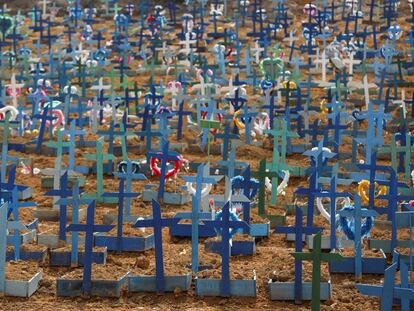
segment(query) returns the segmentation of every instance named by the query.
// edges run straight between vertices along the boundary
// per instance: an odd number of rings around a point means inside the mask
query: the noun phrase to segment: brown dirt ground
[[[232,258],[230,267],[233,278],[251,278],[254,270],[257,275],[257,298],[196,298],[193,287],[188,293],[178,293],[162,295],[152,294],[124,294],[118,299],[110,299],[90,297],[60,298],[55,297],[56,285],[56,278],[72,276],[80,276],[81,269],[43,267],[44,276],[39,289],[30,299],[0,297],[0,310],[14,311],[24,309],[28,311],[41,310],[124,310],[128,309],[149,310],[174,310],[178,308],[188,310],[247,310],[251,309],[270,310],[309,310],[311,304],[296,305],[292,302],[274,301],[269,300],[267,283],[270,277],[282,280],[291,280],[293,273],[292,245],[284,240],[283,235],[271,235],[266,239],[260,240],[257,245],[257,253],[253,256],[239,256]],[[333,286],[333,295],[331,300],[322,303],[321,310],[379,310],[379,299],[363,296],[355,290],[355,278],[351,275],[330,275]],[[150,250],[138,255],[130,253],[117,254],[113,253],[109,254],[107,267],[94,266],[95,277],[103,277],[114,278],[130,270],[135,274],[154,274],[155,250]],[[168,229],[163,229],[163,243],[165,258],[165,269],[167,274],[182,273],[188,272],[186,265],[191,262],[191,243],[185,239],[171,239],[168,235]],[[272,154],[272,141],[266,138],[264,147],[244,146],[238,147],[237,159],[249,162],[253,170],[257,169],[259,160],[265,157],[270,161]],[[293,191],[300,186],[307,186],[308,182],[305,178],[292,178],[284,196],[279,198],[276,206],[266,206],[269,214],[284,214],[284,204],[292,202],[294,198]],[[41,207],[51,207],[52,198],[41,196],[45,192],[40,186],[40,178],[36,176],[27,176],[18,172],[16,181],[33,187],[35,193],[34,199]],[[216,277],[220,275],[221,259],[215,254],[206,254],[200,241],[200,264],[213,264],[213,271],[201,272],[198,276]],[[6,269],[9,276],[25,278],[33,272],[40,271],[35,263],[10,263]],[[135,198],[131,203],[133,215],[151,215],[151,205]],[[303,18],[302,7],[307,1],[293,2],[290,8],[291,15],[295,18],[293,27],[300,28],[300,22]],[[179,211],[191,209],[191,202],[183,206],[162,205],[163,217],[170,217]],[[30,155],[33,159],[34,166],[40,168],[53,167],[54,158],[35,155]],[[116,207],[98,204],[95,217],[96,223],[101,223],[104,214],[116,211]],[[294,155],[287,158],[288,163],[299,166],[310,165],[306,156]],[[195,150],[189,150],[184,156],[191,161],[206,161],[207,156]],[[82,148],[76,151],[77,164],[92,164],[81,157],[85,153],[94,153],[93,149]],[[115,191],[118,186],[118,180],[106,176],[104,184],[106,191]],[[133,181],[133,189],[141,191],[146,183],[157,183],[157,177],[150,177],[148,181]],[[33,219],[32,214],[33,208],[20,209],[20,220],[27,222]],[[95,175],[88,175],[85,188],[86,192],[93,192],[96,188]],[[312,89],[312,104],[317,105],[324,94],[324,90]],[[360,282],[377,284],[381,282],[381,276],[364,276]],[[148,82],[149,75],[145,73],[129,79],[144,84]],[[304,279],[310,280],[310,263],[304,263]],[[340,151],[347,152],[351,151],[349,143],[344,142]],[[401,21],[408,16],[406,4],[402,9]],[[194,138],[194,133],[185,130],[184,139]],[[93,28],[112,27],[109,23],[102,22]],[[223,189],[223,182],[212,191],[219,194]],[[326,280],[329,276],[324,265],[321,277]],[[64,31],[63,27],[59,26],[52,31],[58,33]],[[322,122],[326,125],[326,115],[318,115]],[[286,221],[291,225],[294,221],[294,217],[288,216]],[[211,155],[211,161],[215,162],[222,157]],[[248,29],[240,29],[241,37],[245,36]],[[10,141],[27,141],[30,137],[26,137],[22,140],[14,138]],[[61,162],[68,163],[68,157],[64,154]],[[407,33],[409,25],[403,22],[402,26]],[[247,85],[248,94],[252,94],[252,87]],[[57,226],[50,223],[50,227],[54,232]],[[143,158],[145,154],[136,154],[136,158]],[[343,22],[338,22],[339,30],[343,27]],[[354,192],[357,185],[353,185],[349,188]],[[97,139],[95,135],[90,135],[90,139]],[[10,155],[20,155],[11,151]],[[163,76],[164,81],[171,78]],[[354,79],[361,79],[356,74]],[[31,38],[35,38],[34,34],[30,34]],[[109,145],[105,141],[105,149]],[[298,43],[304,43],[301,38]],[[47,51],[42,47],[42,53]],[[384,139],[389,142],[389,136]],[[49,224],[44,224],[46,230]],[[362,128],[367,126],[363,123]]]

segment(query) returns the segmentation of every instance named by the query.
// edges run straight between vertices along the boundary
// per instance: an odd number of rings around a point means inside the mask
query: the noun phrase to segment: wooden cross
[[[220,230],[221,234],[221,247],[220,247],[222,259],[222,275],[220,287],[220,292],[221,296],[225,297],[229,297],[231,295],[230,282],[230,254],[231,250],[230,247],[230,243],[231,239],[229,229],[237,229],[248,230],[251,228],[243,221],[230,221],[229,202],[227,202],[222,209],[222,215],[221,220],[204,220],[205,225],[214,227],[216,230]]]
[[[314,236],[313,243],[314,247],[312,251],[307,253],[303,252],[295,252],[291,255],[297,260],[301,260],[312,261],[313,265],[312,274],[312,301],[311,303],[312,311],[320,311],[320,299],[321,267],[321,263],[324,261],[328,262],[331,261],[338,261],[344,259],[341,255],[337,253],[321,253],[321,242],[322,234],[318,233]]]
[[[104,137],[100,137],[97,141],[96,148],[96,153],[94,154],[83,154],[83,157],[87,159],[87,160],[91,160],[96,162],[97,189],[97,191],[95,194],[91,195],[87,194],[85,198],[91,198],[98,199],[102,198],[103,190],[103,161],[108,160],[112,161],[117,159],[116,158],[113,154],[104,154],[103,151],[103,147]]]
[[[94,219],[95,213],[96,202],[92,201],[89,205],[87,209],[86,224],[71,224],[67,227],[67,231],[76,232],[84,232],[85,234],[84,266],[82,286],[83,293],[87,294],[91,294],[92,265],[92,256],[94,233],[97,232],[109,232],[116,226],[112,225],[98,225],[94,223]]]
[[[124,199],[127,198],[132,199],[130,198],[138,197],[139,193],[130,192],[126,192],[124,191],[125,185],[125,179],[121,177],[119,185],[119,191],[117,192],[105,192],[102,197],[118,198],[118,202],[117,223],[117,241],[116,246],[118,251],[123,251],[121,250],[124,249],[123,243],[124,245],[123,234],[124,212]]]
[[[300,207],[296,206],[295,213],[295,227],[276,227],[273,233],[295,234],[295,252],[302,252],[303,240],[303,236],[314,234],[321,232],[324,228],[316,227],[303,227],[303,212]],[[298,303],[302,300],[302,261],[295,259],[295,279],[294,283],[295,293],[295,302]]]
[[[329,190],[324,190],[317,193],[315,197],[330,198],[330,249],[335,250],[337,242],[336,237],[336,217],[337,213],[336,208],[336,202],[337,198],[353,197],[349,192],[336,192],[337,184],[337,180],[335,176],[331,178]]]
[[[202,198],[202,190],[203,184],[210,185],[217,184],[223,176],[211,176],[209,170],[210,172],[210,165],[200,164],[197,169],[197,176],[183,176],[182,179],[188,183],[196,183],[196,188],[195,194],[192,195],[192,210],[191,215],[192,227],[191,225],[192,231],[191,237],[192,245],[192,272],[198,272],[199,266],[198,244],[199,234],[199,230],[200,214],[201,210],[200,205]],[[207,213],[207,206],[204,206],[203,211]]]
[[[153,200],[152,201],[153,216],[152,219],[139,220],[132,226],[136,228],[150,227],[154,228],[155,257],[156,261],[156,288],[158,293],[163,293],[165,289],[164,267],[164,263],[162,243],[162,227],[170,227],[177,224],[181,220],[178,218],[162,218],[160,205],[157,201]]]
[[[22,230],[26,230],[28,228],[16,220],[12,221],[8,221],[8,203],[0,204],[0,231],[1,229],[0,236],[0,293],[5,293],[5,270],[6,260],[7,238],[7,234],[8,230],[13,230],[18,233]],[[16,245],[15,247],[15,253],[16,251]]]
[[[115,171],[114,176],[118,178],[124,179],[126,183],[126,192],[129,193],[132,191],[132,181],[135,180],[147,180],[146,176],[144,174],[138,173],[133,172],[133,166],[131,161],[127,159],[126,164],[126,169],[121,172],[116,172]],[[130,203],[131,199],[130,197],[126,197],[125,208],[125,213],[124,211],[126,221],[129,221],[131,217],[131,210]]]
[[[255,172],[252,172],[252,177],[257,178],[259,181],[260,185],[258,199],[258,214],[261,215],[265,215],[265,206],[266,202],[265,193],[265,181],[266,177],[271,178],[278,176],[278,172],[269,171],[266,167],[266,158],[263,158],[259,163],[259,170]]]
[[[0,125],[2,125],[3,129],[2,155],[1,156],[1,182],[4,183],[6,178],[6,174],[8,161],[17,161],[17,158],[15,157],[8,156],[8,139],[10,128],[17,128],[19,125],[17,121],[10,121],[10,117],[11,117],[10,113],[6,113],[5,119],[0,121]]]
[[[180,156],[177,152],[169,150],[169,142],[167,141],[163,141],[161,150],[157,152],[151,151],[147,151],[147,156],[150,158],[154,157],[160,160],[161,160],[161,165],[160,172],[161,170],[160,179],[158,194],[158,199],[163,199],[164,197],[165,178],[167,169],[167,163],[171,161],[178,161],[180,160]]]

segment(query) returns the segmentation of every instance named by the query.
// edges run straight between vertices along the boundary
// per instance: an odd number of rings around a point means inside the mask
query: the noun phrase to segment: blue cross
[[[229,202],[227,202],[222,209],[222,216],[221,220],[204,220],[205,225],[213,227],[217,230],[221,231],[221,247],[220,247],[222,259],[222,276],[220,288],[220,292],[221,296],[227,297],[231,295],[230,284],[230,272],[229,268],[230,262],[230,239],[231,239],[229,231],[231,229],[235,229],[250,230],[250,227],[243,221],[230,221]]]
[[[178,218],[162,218],[160,204],[156,201],[152,199],[153,219],[138,220],[133,226],[135,228],[152,227],[154,230],[155,256],[156,258],[156,288],[158,293],[163,293],[165,289],[164,274],[164,262],[163,258],[162,237],[162,227],[169,227],[177,224],[181,220]]]
[[[7,238],[7,232],[12,229],[16,232],[21,232],[19,231],[28,229],[22,224],[15,220],[13,221],[8,221],[8,203],[0,204],[0,231],[1,229],[0,236],[0,293],[5,293],[5,268],[6,260]],[[16,253],[16,245],[14,249]]]
[[[49,107],[47,105],[43,110],[42,114],[37,114],[32,117],[36,119],[36,120],[40,119],[41,120],[41,124],[39,130],[38,137],[35,141],[36,143],[36,147],[35,152],[39,154],[41,150],[42,142],[43,144],[44,135],[46,124],[46,120],[49,120],[50,124],[54,120],[54,116],[48,116],[48,111]],[[51,127],[50,125],[50,130],[52,130]]]
[[[222,150],[222,156],[223,161],[227,161],[228,159],[229,144],[230,140],[234,139],[238,139],[240,138],[240,134],[230,133],[230,124],[226,124],[225,128],[224,129],[224,133],[217,133],[215,134],[215,138],[221,138],[223,139]]]
[[[19,222],[19,208],[23,208],[36,206],[38,205],[34,202],[19,202],[18,195],[18,188],[14,187],[11,193],[11,199],[8,206],[9,210],[8,209],[8,214],[12,213],[14,222]],[[14,248],[14,259],[19,261],[20,257],[21,235],[19,229],[15,229],[14,232],[13,240]]]
[[[335,176],[331,178],[329,190],[323,190],[317,193],[315,197],[330,198],[330,248],[334,250],[336,249],[336,217],[337,213],[336,208],[336,199],[338,198],[353,197],[349,192],[336,192],[337,184],[337,180]]]
[[[161,170],[160,180],[158,194],[158,199],[163,199],[164,195],[165,178],[167,167],[167,163],[170,161],[178,161],[180,160],[180,156],[177,152],[169,150],[169,143],[168,141],[164,141],[162,145],[162,149],[161,150],[157,152],[153,151],[147,151],[147,157],[152,158],[150,157],[154,157],[161,160],[161,166],[160,170]]]
[[[236,161],[236,147],[240,145],[240,141],[234,140],[233,139],[230,153],[230,157],[229,159],[225,161],[221,160],[217,161],[217,164],[225,168],[226,174],[229,178],[233,178],[235,173],[236,167],[238,166],[242,166],[243,167],[247,165],[245,162],[242,162]]]
[[[81,199],[80,194],[83,192],[79,188],[79,181],[75,181],[75,183],[72,189],[71,199],[66,198],[62,198],[57,201],[57,204],[62,205],[72,205],[72,219],[71,224],[79,224],[79,206],[82,204],[86,204],[88,205],[92,203],[92,199]],[[78,263],[78,254],[79,232],[73,231],[71,238],[71,264],[75,267]]]
[[[151,126],[151,119],[147,119],[145,122],[145,118],[143,121],[144,122],[148,123],[147,124],[144,129],[145,130],[135,132],[135,134],[142,137],[146,137],[146,149],[147,151],[151,151],[152,149],[152,138],[155,137],[162,137],[162,133],[158,131],[152,131]],[[147,154],[147,162],[149,162],[149,157]]]
[[[135,180],[147,180],[146,176],[144,174],[138,173],[134,173],[133,170],[132,162],[128,160],[126,164],[126,171],[118,172],[114,172],[114,176],[118,178],[124,179],[126,184],[126,192],[129,193],[132,191],[132,181]],[[131,212],[130,203],[131,199],[130,197],[126,197],[125,206],[125,217],[127,221],[131,218]]]
[[[183,176],[182,179],[187,182],[196,183],[196,190],[194,195],[192,195],[192,210],[191,214],[192,226],[192,233],[191,237],[192,241],[192,272],[198,272],[198,257],[198,248],[199,226],[201,208],[200,207],[202,188],[202,184],[216,184],[220,180],[222,176],[210,176],[209,173],[210,169],[209,165],[202,164],[197,167],[197,176]]]
[[[64,199],[72,195],[72,191],[68,189],[68,172],[66,171],[60,178],[60,189],[55,189],[47,191],[44,195],[47,196],[58,196],[62,199]],[[67,210],[67,206],[64,204],[59,204],[60,208],[60,213],[59,236],[59,240],[66,241],[66,226]]]
[[[95,225],[94,220],[96,202],[92,201],[89,205],[87,209],[86,224],[71,224],[67,227],[67,231],[76,232],[85,232],[85,241],[84,262],[84,266],[82,288],[84,294],[90,294],[91,290],[92,268],[92,255],[94,232],[107,232],[113,229],[115,225]]]
[[[83,166],[76,166],[75,163],[76,138],[76,136],[80,136],[82,137],[86,134],[85,130],[76,130],[76,121],[72,119],[69,130],[64,130],[63,129],[62,134],[67,135],[69,135],[69,164],[68,169],[72,171],[76,171],[82,173],[87,173],[88,170],[89,169]]]
[[[279,233],[288,234],[290,233],[295,234],[295,252],[302,252],[303,239],[303,235],[309,235],[317,233],[322,232],[323,228],[310,226],[304,227],[302,223],[303,216],[303,212],[300,207],[296,206],[295,213],[295,227],[282,227],[280,226],[276,227],[273,233]],[[294,283],[295,293],[295,301],[298,302],[302,300],[302,261],[295,258],[295,279]]]
[[[124,191],[125,185],[125,179],[121,177],[119,185],[119,192],[107,192],[103,194],[103,197],[118,198],[118,204],[117,227],[117,250],[120,251],[123,249],[123,227],[124,209],[123,207],[125,198],[131,198],[138,197],[139,193],[127,192]]]
[[[398,266],[398,262],[395,262],[385,270],[384,279],[383,285],[378,285],[356,284],[358,291],[365,295],[378,297],[379,296],[381,300],[381,311],[391,310],[394,303],[394,299],[400,299],[404,307],[402,310],[406,311],[410,311],[410,304],[411,300],[414,300],[414,289],[409,287],[406,281],[408,278],[408,270],[407,266],[403,263],[400,264],[401,268],[400,270],[401,274],[401,286],[395,285],[395,278]],[[406,286],[402,286],[404,282]]]

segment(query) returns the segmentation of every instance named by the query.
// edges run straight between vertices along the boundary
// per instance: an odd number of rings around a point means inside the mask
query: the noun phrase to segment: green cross
[[[100,137],[97,141],[96,148],[96,154],[85,154],[82,156],[88,160],[96,161],[97,190],[96,194],[87,194],[83,197],[88,198],[93,198],[97,200],[104,201],[102,196],[103,192],[103,162],[106,160],[116,160],[116,157],[112,154],[103,154],[103,147],[104,137]],[[115,198],[117,202],[117,198]]]
[[[200,121],[200,127],[204,129],[208,129],[207,136],[208,141],[207,144],[208,161],[210,164],[210,129],[219,129],[221,128],[221,124],[219,121],[213,120],[209,120],[205,119]]]
[[[11,118],[11,114],[9,113],[7,113],[4,120],[2,121],[0,121],[0,124],[3,128],[3,145],[8,145],[8,139],[9,133],[11,128],[17,128],[19,127],[19,123],[15,122],[11,123],[10,118]]]
[[[314,248],[313,248],[312,252],[295,252],[290,254],[297,260],[304,260],[313,262],[312,276],[312,300],[311,304],[312,308],[312,311],[320,311],[320,294],[321,272],[321,264],[324,260],[325,262],[334,261],[340,261],[344,257],[337,253],[321,253],[321,240],[323,234],[319,233],[314,236],[313,241]]]
[[[69,141],[67,141],[63,142],[63,140],[62,131],[58,130],[57,131],[57,141],[55,142],[46,142],[45,145],[49,147],[56,148],[57,150],[57,157],[61,157],[63,153],[63,148],[66,147],[71,147],[73,144]]]
[[[270,168],[272,172],[276,172],[276,176],[272,180],[271,203],[276,205],[277,194],[277,190],[278,178],[277,171],[285,169],[290,169],[286,162],[286,157],[287,137],[294,138],[300,137],[296,132],[288,131],[286,120],[281,120],[280,125],[281,125],[279,128],[279,120],[275,119],[274,121],[274,125],[272,130],[265,130],[264,133],[270,135],[274,137],[273,148],[273,159]],[[279,137],[281,137],[281,151],[279,155]]]
[[[400,146],[398,147],[396,143],[396,137],[394,134],[392,137],[391,144],[387,147],[383,147],[378,150],[378,153],[389,153],[391,156],[391,165],[395,172],[398,172],[398,154],[400,153],[404,153],[405,157],[405,164],[404,162],[405,170],[405,178],[407,179],[411,179],[411,172],[410,168],[411,164],[410,160],[412,147],[411,144],[411,137],[407,132],[406,135],[406,145],[404,146]]]
[[[251,172],[252,177],[257,178],[260,184],[260,186],[258,196],[258,214],[261,215],[266,215],[265,210],[265,179],[266,177],[271,178],[278,177],[277,172],[269,171],[266,168],[266,160],[265,158],[260,161],[259,166],[259,171],[253,172]]]

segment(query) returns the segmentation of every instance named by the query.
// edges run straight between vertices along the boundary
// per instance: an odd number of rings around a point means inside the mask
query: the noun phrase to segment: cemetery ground
[[[311,303],[307,301],[297,305],[292,302],[269,300],[268,279],[283,281],[294,281],[294,260],[291,254],[295,249],[294,242],[287,242],[284,234],[273,234],[271,229],[269,236],[257,240],[255,254],[232,256],[230,262],[231,279],[250,279],[255,272],[257,279],[257,298],[229,297],[197,297],[193,284],[188,292],[177,290],[172,293],[159,294],[153,293],[128,293],[124,290],[119,298],[109,298],[84,296],[63,298],[56,296],[56,279],[68,277],[81,278],[83,269],[68,267],[53,267],[49,266],[50,250],[43,262],[37,263],[30,262],[16,268],[11,264],[7,265],[7,277],[25,278],[40,270],[43,274],[39,289],[30,298],[0,297],[0,310],[10,311],[59,310],[228,310],[309,310]],[[333,286],[331,299],[321,302],[321,310],[380,310],[380,298],[364,296],[355,288],[355,283],[380,284],[383,279],[383,275],[364,275],[357,280],[353,274],[329,274],[327,263],[322,263],[322,281],[330,280]],[[143,252],[108,252],[105,266],[92,265],[92,279],[114,279],[130,271],[132,274],[151,275],[155,274],[155,250],[151,249]],[[162,228],[162,236],[165,271],[166,275],[191,273],[191,240],[187,238],[170,237],[168,228]],[[244,144],[237,148],[237,160],[249,163],[252,171],[258,171],[260,160],[264,158],[271,162],[273,151],[273,141],[270,136],[261,138],[264,142],[262,147]],[[286,211],[285,206],[294,202],[296,198],[294,193],[297,188],[310,186],[308,177],[291,177],[284,195],[279,197],[275,205],[268,203],[266,213],[273,215],[284,215]],[[52,207],[53,197],[43,196],[45,189],[41,187],[41,180],[38,175],[24,175],[19,168],[16,174],[16,183],[31,186],[34,192],[31,201],[35,201],[39,207]],[[205,238],[199,240],[200,264],[211,264],[213,269],[200,272],[194,275],[200,277],[221,277],[221,258],[218,254],[207,253],[204,249]],[[9,151],[9,156],[28,157],[32,158],[32,166],[41,169],[54,167],[56,157],[34,154],[24,154],[14,151]],[[153,212],[151,202],[143,202],[141,196],[131,200],[131,214],[151,216]],[[206,150],[186,146],[182,154],[191,163],[202,163],[207,161]],[[173,217],[178,212],[191,211],[191,202],[180,205],[161,204],[162,217],[167,218]],[[111,204],[97,203],[95,211],[95,223],[103,224],[104,215],[117,212],[117,205]],[[297,154],[287,156],[287,163],[293,166],[308,167],[310,164],[308,156]],[[159,184],[159,177],[147,175],[148,180],[133,181],[133,191],[142,193],[145,185],[150,183]],[[90,161],[83,159],[82,155],[95,152],[95,148],[76,148],[75,155],[77,165],[90,165]],[[103,181],[105,191],[116,192],[119,188],[119,180],[105,174]],[[37,234],[58,231],[58,222],[40,221]],[[87,174],[84,189],[86,193],[96,192],[97,182],[95,174]],[[27,223],[34,219],[33,214],[35,206],[19,210],[20,222]],[[140,85],[146,85],[151,77],[148,71],[128,78],[128,82],[136,82]],[[177,192],[185,182],[179,178],[166,181],[166,189],[170,192]],[[303,279],[310,282],[312,278],[312,263],[303,261]],[[321,89],[313,89],[311,104],[318,105],[325,92]],[[289,5],[290,12],[299,15],[306,1],[297,1]],[[184,127],[182,143],[188,141],[200,134]],[[325,235],[329,235],[329,224],[316,215],[315,220],[316,225],[323,226]],[[224,180],[213,186],[211,193],[224,194],[225,185]],[[357,186],[355,182],[347,186],[339,185],[337,190],[355,193]],[[11,137],[9,143],[25,143],[36,135],[22,137]],[[259,101],[261,96],[253,94],[251,85],[246,85],[250,102]],[[135,151],[128,154],[131,159],[145,159],[146,152]],[[352,152],[351,143],[345,138],[340,152]],[[94,29],[112,27],[112,19],[94,25]],[[251,222],[263,220],[257,213],[257,209],[252,209]],[[293,226],[295,222],[295,215],[286,215],[286,225]],[[240,37],[250,40],[246,35],[250,29],[246,27],[239,30]],[[212,164],[222,159],[221,155],[211,154],[209,158]],[[388,229],[380,230],[376,228],[379,236],[386,237],[391,233]],[[52,27],[53,34],[63,33],[65,29],[61,26]],[[143,144],[138,138],[128,139],[128,145]],[[384,131],[384,144],[389,144],[392,134]],[[310,120],[320,119],[326,122],[326,114],[319,113]],[[296,16],[292,28],[301,26],[300,16]],[[156,73],[158,78],[168,81],[165,71]],[[86,139],[95,141],[101,136],[89,133]],[[69,163],[69,156],[64,153],[60,161],[65,164]],[[407,33],[409,29],[401,17],[400,25]],[[379,160],[378,165],[389,165],[389,160]],[[214,57],[206,52],[208,62],[214,62]],[[181,172],[182,175],[196,176],[195,172]],[[410,15],[408,6],[404,3],[402,10]],[[211,146],[223,144],[218,140],[212,140]],[[356,73],[352,79],[361,80],[361,73]],[[115,147],[121,147],[120,139],[115,139]],[[108,130],[107,125],[99,125],[99,130]],[[170,140],[170,144],[179,143],[174,136]],[[338,21],[339,30],[345,26],[344,22]],[[362,123],[361,130],[367,130],[368,124]],[[36,40],[35,32],[27,41]],[[47,53],[47,47],[41,47],[41,53]],[[104,141],[104,150],[108,150],[108,142]],[[137,68],[139,62],[134,60],[132,64]],[[305,69],[300,71],[306,76],[309,72]],[[170,100],[171,96],[166,94],[164,101]],[[122,160],[122,156],[117,156],[116,163]],[[361,157],[365,154],[361,150],[357,157]],[[411,76],[407,76],[407,81],[414,81]],[[379,206],[385,206],[386,202],[379,202]],[[360,99],[361,95],[350,95]],[[213,31],[211,24],[207,30]],[[4,139],[0,131],[0,140]],[[373,83],[373,76],[368,79]],[[241,134],[241,141],[246,137]],[[154,137],[153,144],[158,141]],[[365,243],[363,249],[368,250]],[[388,265],[392,261],[388,257]],[[269,192],[265,195],[270,199]],[[304,43],[303,38],[298,41]]]

